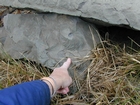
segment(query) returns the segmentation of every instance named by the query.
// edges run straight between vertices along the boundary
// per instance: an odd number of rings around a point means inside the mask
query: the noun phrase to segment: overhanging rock
[[[37,10],[39,10],[45,12],[52,12],[62,14],[64,14],[78,16],[89,18],[92,18],[94,21],[97,20],[96,22],[101,24],[106,23],[113,25],[116,25],[127,26],[137,30],[140,30],[140,11],[139,9],[140,5],[140,1],[138,0],[0,0],[0,5],[16,7],[21,8],[31,8]]]
[[[4,28],[1,29],[0,38],[0,40],[3,45],[4,50],[14,58],[16,59],[25,58],[36,62],[53,69],[57,64],[58,62],[67,57],[73,58],[76,57],[82,58],[88,54],[100,41],[99,40],[97,31],[94,26],[83,21],[76,17],[67,16],[63,15],[52,14],[38,15],[31,14],[21,15],[16,15],[10,14],[12,15],[7,15],[4,19]],[[89,27],[92,27],[93,37],[90,30]]]

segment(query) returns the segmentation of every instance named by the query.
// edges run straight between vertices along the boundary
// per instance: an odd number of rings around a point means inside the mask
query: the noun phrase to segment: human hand
[[[45,77],[41,79],[48,84],[51,92],[53,94],[55,92],[62,94],[66,94],[70,91],[69,90],[68,86],[72,83],[72,79],[69,74],[68,71],[68,69],[71,63],[71,59],[69,57],[66,62],[64,62],[62,66],[58,68],[55,68],[51,75],[49,77]],[[52,85],[52,89],[51,87]]]
[[[72,79],[69,74],[68,71],[68,69],[71,63],[71,59],[69,57],[66,62],[64,62],[62,66],[58,68],[54,69],[54,70],[50,76],[54,78],[55,79],[58,86],[57,89],[57,93],[66,94],[70,91],[69,90],[68,86],[72,83]]]

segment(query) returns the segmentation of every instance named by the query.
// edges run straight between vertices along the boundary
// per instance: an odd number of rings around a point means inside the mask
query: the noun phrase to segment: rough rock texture
[[[3,48],[4,43],[8,34],[6,30],[4,28],[0,28],[0,54],[3,54],[4,53]]]
[[[139,10],[140,5],[140,1],[138,0],[0,0],[0,5],[10,6],[22,8],[30,8],[38,10],[45,12],[53,12],[62,14],[66,14],[70,15],[79,16],[85,17],[92,18],[98,23],[107,23],[117,25],[123,25],[128,26],[134,29],[140,30],[140,8]]]
[[[46,66],[53,69],[57,64],[60,61],[67,57],[71,57],[72,58],[77,57],[81,58],[89,53],[99,41],[98,35],[96,31],[98,31],[92,25],[85,22],[76,17],[67,16],[63,15],[52,14],[38,15],[29,15],[31,14],[25,15],[14,15],[10,14],[12,15],[7,15],[4,19],[4,28],[0,28],[0,41],[2,44],[5,51],[13,57],[17,59],[25,57],[26,58],[36,62],[40,63],[44,66]],[[89,25],[92,29],[93,33],[93,37],[92,38],[91,32],[89,28]],[[93,43],[93,38],[94,37],[94,41]]]

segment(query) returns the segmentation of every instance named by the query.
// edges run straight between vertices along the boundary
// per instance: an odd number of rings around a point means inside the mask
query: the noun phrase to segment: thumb
[[[66,62],[65,61],[61,67],[64,68],[68,69],[71,63],[71,59],[69,57]]]
[[[67,94],[69,92],[69,88],[67,86],[66,88],[60,89],[56,92],[62,94]]]

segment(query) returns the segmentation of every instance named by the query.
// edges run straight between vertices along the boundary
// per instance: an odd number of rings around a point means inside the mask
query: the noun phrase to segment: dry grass
[[[39,71],[36,67],[37,66],[34,66],[30,63],[24,63],[20,61],[16,61],[11,59],[10,60],[8,59],[7,61],[3,60],[0,60],[0,89],[11,86],[17,84],[28,81],[35,80],[35,79],[39,79],[45,75],[48,75],[44,73]]]
[[[75,84],[78,90],[73,94],[68,94],[64,96],[62,96],[58,95],[53,98],[52,103],[58,105],[64,105],[68,104],[77,105],[127,105],[136,105],[140,104],[140,84],[139,86],[140,80],[139,81],[140,71],[140,54],[139,52],[131,54],[127,53],[124,49],[122,49],[118,46],[116,46],[107,42],[103,42],[104,47],[98,47],[94,50],[87,56],[82,59],[80,59],[84,62],[88,60],[92,62],[90,64],[87,68],[82,74],[86,75],[85,79],[79,78],[82,76],[75,76],[74,81],[74,82],[71,86],[72,88]],[[6,87],[20,83],[26,81],[34,80],[49,75],[46,68],[40,67],[41,66],[36,66],[32,63],[28,61],[26,61],[26,63],[22,61],[17,61],[9,58],[8,56],[6,59],[1,59],[0,62],[0,87],[1,89]],[[74,68],[72,68],[76,71],[78,67]]]
[[[78,72],[78,67],[74,67],[73,70],[75,71],[75,76],[73,79],[73,83],[70,87],[76,87],[77,89],[76,93],[70,92],[69,94],[65,95],[64,96],[60,95],[55,96],[52,100],[52,105],[107,105],[139,105],[140,103],[140,51],[137,51],[131,47],[131,53],[125,51],[125,45],[123,49],[116,45],[118,44],[112,44],[108,42],[104,41],[100,46],[93,50],[92,51],[88,56],[86,56],[82,59],[78,59],[79,62],[83,63],[89,61],[91,61],[90,65],[86,68],[83,74],[79,75],[76,74],[77,70]],[[2,54],[0,60],[0,89],[24,82],[27,81],[36,80],[34,79],[39,79],[44,76],[48,76],[50,72],[45,68],[41,66],[27,60],[20,60],[18,61],[11,58],[7,55],[6,54]],[[4,16],[9,10],[12,13],[18,14],[23,13],[30,13],[30,11],[25,11],[15,9],[11,11],[10,9],[11,8],[5,8],[7,9],[3,9],[1,13],[0,11],[0,16]],[[134,44],[135,44],[140,47],[140,45],[138,44],[130,38]],[[81,78],[82,76],[80,75],[85,75],[85,79]],[[1,20],[0,26],[2,26],[2,22]]]
[[[81,80],[80,76],[76,77],[76,81],[78,89],[78,91],[74,94],[68,96],[64,98],[57,100],[60,105],[68,104],[81,105],[132,105],[136,105],[140,104],[140,84],[139,86],[140,80],[139,81],[140,71],[140,53],[129,54],[120,48],[116,46],[106,42],[104,42],[104,48],[96,48],[98,49],[92,51],[92,53],[85,59],[93,61],[91,63],[84,72],[86,76],[85,80]]]

